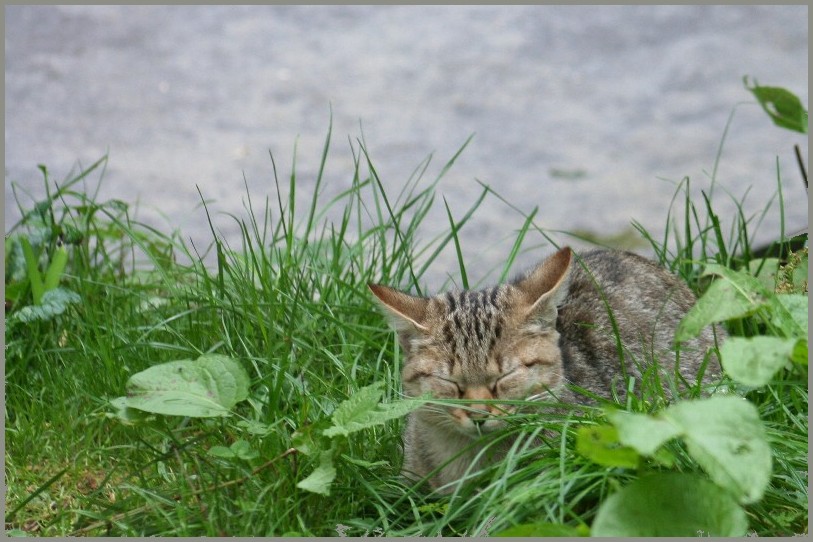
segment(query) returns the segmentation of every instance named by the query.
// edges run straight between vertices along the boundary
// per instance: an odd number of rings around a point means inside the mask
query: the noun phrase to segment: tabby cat
[[[603,250],[591,251],[575,257],[569,248],[562,248],[530,272],[515,281],[479,291],[450,292],[429,298],[416,297],[386,286],[369,285],[395,326],[405,358],[402,377],[404,395],[414,397],[427,393],[436,398],[459,398],[476,401],[470,405],[426,405],[409,415],[404,432],[404,476],[419,480],[441,467],[429,480],[432,487],[449,491],[472,464],[483,447],[473,444],[479,437],[505,425],[499,415],[512,412],[512,406],[475,402],[493,399],[557,399],[569,402],[588,402],[565,384],[572,384],[608,399],[614,394],[623,400],[626,394],[616,336],[621,338],[626,376],[635,376],[638,386],[647,367],[657,362],[661,379],[670,379],[680,389],[698,382],[709,383],[720,373],[719,363],[712,353],[716,340],[722,339],[722,330],[706,329],[698,338],[681,344],[677,356],[673,340],[676,327],[696,298],[682,281],[650,261],[632,253]]]

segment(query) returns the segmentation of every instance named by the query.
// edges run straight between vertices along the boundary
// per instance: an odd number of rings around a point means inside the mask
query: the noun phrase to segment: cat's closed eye
[[[516,372],[516,368],[510,371],[490,380],[488,387],[492,394],[496,394],[502,386],[503,388],[502,383],[508,378],[512,376]]]
[[[450,397],[462,397],[465,390],[457,381],[445,377],[434,375],[431,377],[437,382],[444,394]]]
[[[526,375],[527,369],[523,366],[519,366],[501,376],[495,383],[494,390],[502,395],[510,394],[513,391],[519,388],[524,388],[528,384]]]

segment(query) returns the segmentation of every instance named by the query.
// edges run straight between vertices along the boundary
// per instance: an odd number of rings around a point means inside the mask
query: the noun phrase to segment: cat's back
[[[681,355],[676,358],[674,336],[679,323],[696,301],[695,295],[683,281],[652,261],[630,252],[603,250],[595,250],[578,255],[572,265],[568,294],[559,308],[557,325],[567,381],[607,396],[613,380],[618,375],[622,356],[627,374],[640,376],[645,367],[655,363],[674,375],[674,364],[679,362],[678,371],[690,379],[703,363],[709,349],[714,346],[714,336],[710,327],[697,338],[681,346]],[[720,371],[715,358],[710,365],[709,377]]]
[[[575,305],[580,302],[611,301],[616,303],[618,308],[625,307],[639,313],[647,313],[657,306],[668,311],[663,313],[663,317],[679,317],[679,313],[687,311],[695,302],[695,296],[683,281],[652,261],[631,252],[610,250],[593,250],[576,257],[572,265],[569,292],[565,303]]]

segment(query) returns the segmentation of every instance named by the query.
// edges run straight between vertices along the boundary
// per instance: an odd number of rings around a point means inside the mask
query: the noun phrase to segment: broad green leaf
[[[660,447],[667,441],[680,435],[681,430],[667,420],[642,414],[616,410],[612,410],[607,413],[607,417],[617,429],[619,441],[644,455],[653,456]]]
[[[743,503],[751,503],[759,499],[767,486],[771,473],[771,452],[765,438],[763,425],[754,406],[741,398],[733,396],[717,396],[711,398],[680,402],[653,416],[615,411],[608,412],[608,417],[618,429],[619,441],[645,455],[650,455],[659,460],[658,448],[669,439],[679,436],[685,441],[689,453],[717,484],[729,490]]]
[[[537,523],[518,525],[494,534],[490,535],[496,537],[585,537],[590,535],[589,529],[583,525],[576,527],[554,523],[542,522]]]
[[[750,298],[754,298],[765,293],[765,290],[760,281],[750,273],[744,270],[734,270],[719,264],[707,264],[703,272],[703,276],[713,275],[717,275],[723,278],[729,282],[744,296]]]
[[[797,96],[784,88],[755,85],[749,88],[746,77],[745,84],[746,88],[752,92],[764,110],[777,126],[802,133],[808,133],[808,113]]]
[[[345,436],[360,430],[382,424],[390,420],[399,418],[420,407],[424,403],[419,400],[403,400],[385,404],[379,402],[383,394],[383,382],[378,382],[360,389],[354,395],[343,402],[337,407],[332,416],[333,426],[325,430],[323,434],[328,437]]]
[[[689,311],[680,323],[676,333],[675,340],[681,342],[697,336],[707,326],[714,323],[736,318],[740,318],[750,315],[765,304],[765,298],[762,294],[763,288],[759,280],[746,274],[742,273],[748,279],[733,281],[728,278],[722,278],[715,280]]]
[[[759,280],[765,290],[772,290],[776,287],[778,269],[781,261],[777,258],[754,259],[748,262],[748,272]]]
[[[797,294],[778,294],[773,297],[771,301],[772,323],[783,330],[787,336],[799,338],[808,337],[808,316],[809,300],[807,295]]]
[[[581,455],[600,465],[612,467],[637,468],[640,455],[632,448],[624,445],[619,441],[617,428],[609,425],[601,425],[599,426],[584,426],[577,429],[576,444],[576,450]]]
[[[761,386],[769,383],[777,372],[790,362],[797,340],[768,336],[756,336],[751,338],[737,337],[729,337],[723,344],[720,350],[723,367],[728,375],[738,382],[750,386]]]
[[[605,500],[600,507],[591,528],[591,536],[636,537],[652,537],[741,536],[745,534],[748,527],[746,515],[729,493],[709,481],[697,476],[679,473],[659,473],[646,476],[636,480]]]
[[[249,378],[244,368],[236,361],[226,356],[215,354],[206,354],[195,360],[182,360],[169,362],[154,366],[134,375],[128,380],[126,406],[159,414],[197,417],[227,416],[234,405],[248,397]]]
[[[681,402],[667,408],[660,416],[680,428],[689,453],[717,484],[732,492],[740,502],[746,504],[755,502],[761,498],[771,476],[771,450],[766,440],[763,426],[755,406],[744,399],[736,396],[717,396],[705,399]]]
[[[320,453],[320,464],[309,476],[298,483],[296,487],[315,493],[327,496],[330,496],[330,486],[336,476],[336,470],[333,464],[333,453],[331,449]]]

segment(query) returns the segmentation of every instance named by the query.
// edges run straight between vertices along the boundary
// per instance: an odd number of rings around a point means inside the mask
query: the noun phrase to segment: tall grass
[[[309,205],[298,209],[296,191],[301,183],[294,167],[285,183],[272,160],[274,191],[261,202],[246,190],[244,215],[231,215],[241,234],[235,246],[219,235],[207,205],[212,242],[204,248],[184,243],[178,232],[164,233],[132,219],[129,206],[117,201],[98,202],[94,192],[76,188],[93,174],[103,174],[106,159],[53,188],[45,170],[46,199],[31,208],[18,201],[25,217],[12,233],[33,239],[45,265],[61,239],[69,244],[70,259],[61,284],[82,298],[59,315],[29,322],[17,320],[14,313],[31,302],[24,270],[15,267],[16,238],[7,239],[7,285],[16,295],[6,317],[6,431],[7,531],[43,535],[228,536],[337,535],[481,535],[532,522],[589,527],[599,503],[634,473],[614,472],[596,465],[574,452],[574,427],[601,415],[597,408],[564,409],[549,417],[517,416],[500,439],[519,435],[505,461],[471,476],[477,480],[448,496],[430,495],[399,479],[400,421],[352,435],[338,452],[337,475],[328,498],[296,487],[318,462],[318,456],[305,454],[300,440],[322,427],[337,406],[367,384],[384,381],[387,401],[399,398],[401,360],[397,343],[366,291],[367,282],[381,282],[423,293],[423,277],[444,250],[456,250],[462,286],[470,285],[457,235],[487,197],[501,197],[487,185],[464,215],[455,218],[447,204],[448,232],[422,242],[421,224],[437,201],[437,186],[469,141],[428,180],[431,158],[421,162],[397,194],[388,194],[362,141],[351,147],[355,166],[349,187],[327,202],[320,197],[332,135],[328,132]],[[162,416],[130,421],[115,415],[108,401],[121,394],[130,375],[163,361],[195,357],[214,351],[240,359],[252,376],[251,395],[230,418],[197,420]],[[806,527],[807,422],[797,414],[808,410],[806,382],[780,382],[756,394],[775,445],[775,482],[767,496],[751,509],[751,528],[761,536]],[[697,286],[697,264],[710,260],[733,265],[748,257],[751,222],[741,215],[729,240],[725,242],[709,196],[698,206],[690,199],[688,179],[675,198],[683,197],[683,230],[676,250],[668,236],[659,241],[639,226],[662,262]],[[537,226],[534,212],[516,215],[516,240],[507,249],[500,277],[504,280],[527,241],[561,243],[558,236]],[[230,457],[214,456],[209,449],[245,442],[244,453]],[[686,470],[694,468],[678,445],[673,452]]]

